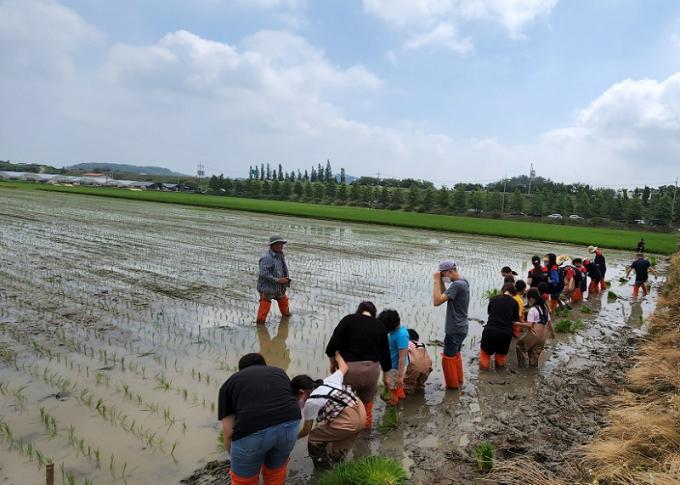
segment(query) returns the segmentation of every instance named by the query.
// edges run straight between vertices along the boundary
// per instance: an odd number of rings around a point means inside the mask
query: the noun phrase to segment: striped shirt
[[[285,285],[279,283],[278,280],[283,277],[289,277],[288,269],[283,252],[277,254],[271,248],[259,259],[259,275],[257,287],[258,293],[263,293],[272,294],[285,292]]]

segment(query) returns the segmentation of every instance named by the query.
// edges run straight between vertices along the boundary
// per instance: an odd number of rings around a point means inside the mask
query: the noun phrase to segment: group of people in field
[[[388,406],[395,406],[409,394],[423,389],[432,369],[432,360],[417,332],[405,326],[396,310],[387,308],[378,313],[373,302],[362,301],[355,312],[344,317],[334,329],[325,349],[329,362],[329,375],[323,380],[302,374],[290,379],[282,369],[268,365],[260,353],[250,353],[241,358],[236,372],[220,388],[218,399],[218,419],[222,424],[224,446],[230,454],[232,484],[258,484],[261,475],[265,484],[285,484],[288,460],[297,440],[307,437],[309,455],[316,466],[327,467],[346,458],[363,430],[372,428],[373,405],[381,378],[385,391],[381,395]],[[534,256],[525,282],[509,267],[501,268],[504,283],[499,294],[489,299],[488,317],[480,343],[480,370],[490,370],[492,358],[497,367],[502,367],[514,339],[519,367],[537,366],[547,338],[555,336],[551,314],[557,306],[573,304],[583,299],[585,292],[596,293],[606,288],[606,259],[597,247],[589,246],[587,260],[548,253],[544,258]],[[461,350],[468,333],[469,282],[460,274],[454,261],[444,260],[434,273],[433,306],[446,305],[443,346],[441,362],[446,389],[458,389],[464,381]],[[264,324],[273,301],[277,300],[283,319],[291,315],[287,293],[291,279],[282,249],[287,240],[272,235],[269,250],[261,257],[258,284],[260,299],[256,324]],[[626,274],[636,271],[635,296],[641,286],[646,293],[647,270],[657,273],[639,252]]]

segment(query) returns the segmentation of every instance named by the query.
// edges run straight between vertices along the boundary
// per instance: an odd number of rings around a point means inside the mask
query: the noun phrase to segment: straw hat
[[[556,257],[556,262],[559,266],[561,263],[568,262],[570,265],[571,263],[571,259],[566,255],[560,255]]]
[[[598,251],[598,247],[596,246],[590,245],[588,248],[588,253],[591,254],[592,254]]]

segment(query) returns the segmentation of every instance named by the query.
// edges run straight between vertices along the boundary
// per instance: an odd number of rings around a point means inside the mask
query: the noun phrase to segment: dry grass
[[[671,269],[656,310],[648,320],[649,331],[648,342],[642,346],[638,355],[634,358],[635,366],[629,371],[627,389],[616,400],[616,405],[611,408],[608,414],[609,425],[603,428],[597,438],[583,448],[580,456],[581,467],[589,471],[586,483],[633,485],[644,484],[680,484],[680,280],[680,254],[676,254],[671,261]]]

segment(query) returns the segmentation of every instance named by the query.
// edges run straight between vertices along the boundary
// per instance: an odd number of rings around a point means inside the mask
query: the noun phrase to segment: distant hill
[[[142,174],[151,175],[186,176],[188,175],[174,172],[166,168],[149,166],[139,166],[123,164],[109,163],[104,164],[98,163],[83,163],[66,167],[68,170],[83,170],[89,172],[103,173],[112,172],[121,172]]]

